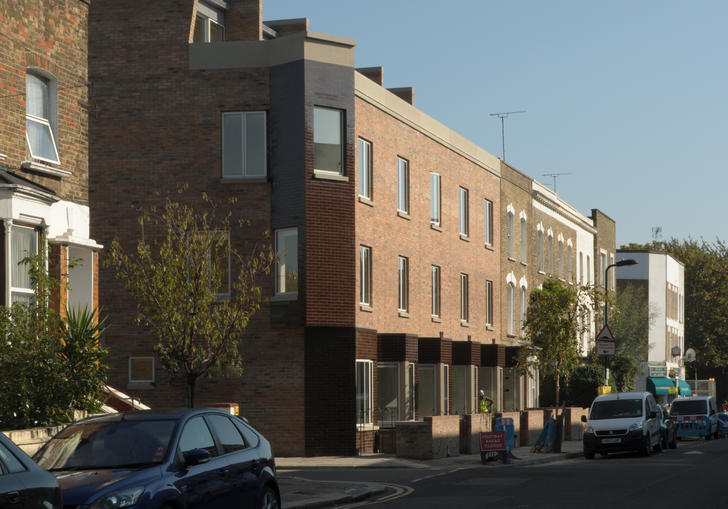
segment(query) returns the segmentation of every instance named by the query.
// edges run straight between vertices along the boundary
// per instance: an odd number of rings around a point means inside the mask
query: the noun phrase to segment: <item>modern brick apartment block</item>
[[[53,303],[62,311],[69,306],[96,308],[98,295],[98,252],[101,248],[89,234],[88,171],[88,1],[19,0],[4,3],[0,17],[0,119],[0,218],[2,222],[0,258],[0,304],[8,306],[14,302],[31,300],[34,293],[27,266],[18,263],[29,254],[37,252],[47,244],[50,248],[49,266],[54,275],[67,274],[69,285],[64,284]]]

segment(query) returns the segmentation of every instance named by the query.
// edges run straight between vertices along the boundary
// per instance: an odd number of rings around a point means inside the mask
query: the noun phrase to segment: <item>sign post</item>
[[[616,342],[611,330],[607,324],[605,324],[599,333],[596,338],[596,346],[598,355],[604,356],[605,372],[605,379],[604,386],[599,391],[600,394],[611,392],[605,388],[609,386],[608,379],[609,374],[608,371],[608,358],[615,355],[616,347]]]

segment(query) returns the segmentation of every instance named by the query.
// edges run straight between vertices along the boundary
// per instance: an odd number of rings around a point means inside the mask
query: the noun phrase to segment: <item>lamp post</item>
[[[609,281],[608,277],[609,269],[616,267],[636,265],[638,262],[633,259],[623,259],[609,265],[605,268],[604,279],[605,292],[604,315],[604,326],[608,325],[608,281]],[[604,355],[605,367],[605,386],[608,385],[609,372],[608,365],[608,356]]]

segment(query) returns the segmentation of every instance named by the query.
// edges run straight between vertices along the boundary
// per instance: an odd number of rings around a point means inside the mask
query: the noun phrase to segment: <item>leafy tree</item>
[[[581,290],[573,290],[563,285],[559,280],[551,279],[544,281],[542,289],[537,289],[531,293],[524,329],[526,342],[520,350],[517,362],[519,368],[523,371],[530,371],[537,366],[542,374],[554,376],[555,405],[559,405],[561,383],[567,384],[571,375],[579,367],[580,351],[579,337],[583,330],[581,324],[588,324],[589,310],[587,300],[580,294]]]
[[[107,353],[100,345],[104,330],[103,324],[97,324],[96,312],[67,310],[65,319],[49,305],[51,296],[58,290],[60,281],[45,272],[45,252],[26,258],[23,262],[28,264],[35,291],[35,298],[29,302],[15,303],[10,307],[0,307],[0,380],[0,426],[6,429],[60,424],[72,420],[74,410],[98,410],[105,381],[107,368],[103,361]]]
[[[188,407],[194,407],[196,381],[207,373],[239,374],[243,370],[239,349],[249,320],[260,308],[261,290],[256,281],[256,276],[269,273],[273,260],[272,251],[266,236],[244,253],[232,246],[229,238],[250,224],[242,219],[235,220],[232,212],[221,214],[218,205],[202,194],[205,210],[199,211],[181,202],[166,199],[161,207],[152,207],[140,213],[141,236],[134,251],[126,252],[118,238],[114,240],[105,262],[115,270],[116,276],[131,293],[137,304],[136,324],[151,328],[158,341],[156,349],[162,367],[173,376],[183,373],[186,382]],[[234,199],[229,210],[236,210]]]
[[[654,320],[654,314],[649,312],[649,305],[647,292],[645,287],[634,284],[629,284],[619,290],[616,297],[616,305],[612,308],[610,326],[615,336],[616,344],[616,353],[610,361],[612,381],[618,391],[629,391],[634,390],[637,375],[640,370],[642,362],[647,360],[649,348],[648,339],[649,329]]]

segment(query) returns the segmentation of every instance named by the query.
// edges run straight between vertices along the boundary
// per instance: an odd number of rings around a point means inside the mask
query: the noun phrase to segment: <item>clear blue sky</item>
[[[662,226],[662,238],[728,239],[726,217],[728,102],[728,1],[618,0],[496,0],[263,0],[263,19],[309,17],[311,30],[356,39],[356,66],[383,66],[385,87],[414,86],[415,106],[500,158],[501,154],[500,121],[488,113],[518,110],[528,111],[506,119],[506,160],[526,174],[551,186],[554,181],[544,173],[571,172],[557,179],[556,192],[584,214],[596,207],[617,221],[617,245],[651,240],[653,227]]]

